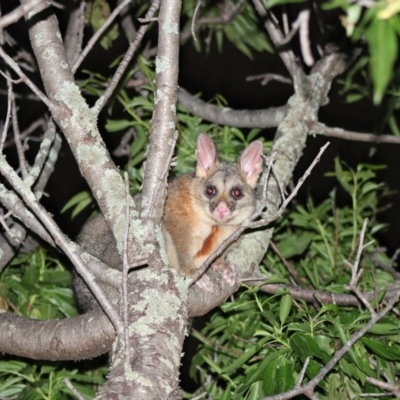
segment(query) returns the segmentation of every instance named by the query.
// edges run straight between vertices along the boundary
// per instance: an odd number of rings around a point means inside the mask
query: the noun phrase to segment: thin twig
[[[296,285],[300,286],[300,283],[297,274],[295,270],[293,270],[291,263],[286,260],[280,252],[273,240],[270,240],[270,245],[273,250],[277,255],[285,266],[288,271],[290,276]]]
[[[6,221],[6,219],[10,217],[11,213],[11,211],[9,211],[4,215],[0,215],[0,223],[3,227],[6,232],[14,242],[20,244],[21,242],[21,241],[12,231],[9,227]]]
[[[129,180],[128,173],[124,172],[125,188],[125,232],[123,244],[123,282],[122,286],[123,302],[123,311],[124,333],[124,344],[125,366],[127,372],[130,368],[130,357],[129,334],[128,307],[128,274],[129,270],[128,249],[128,245],[130,214],[130,203]]]
[[[12,90],[12,86],[8,86],[8,90],[7,107],[7,113],[4,126],[3,127],[0,146],[0,153],[2,153],[4,146],[5,141],[7,134],[8,129],[11,115],[11,99],[13,95]]]
[[[191,31],[193,39],[193,40],[197,42],[197,39],[195,31],[195,23],[197,15],[199,9],[202,4],[202,0],[198,0],[193,14],[191,26]]]
[[[309,123],[310,134],[321,134],[325,136],[334,137],[346,140],[350,140],[363,142],[376,143],[387,143],[400,144],[400,137],[392,135],[387,134],[381,135],[377,135],[369,133],[357,132],[345,130],[341,128],[335,127],[329,127],[320,122],[313,121]]]
[[[371,259],[375,266],[391,274],[396,280],[400,280],[400,273],[392,267],[397,258],[400,252],[400,249],[397,249],[391,259],[389,265],[387,265],[381,261],[377,259],[376,255],[380,253],[384,253],[388,250],[387,249],[383,247],[379,247],[375,249],[370,253],[370,255]]]
[[[74,75],[80,65],[87,55],[91,50],[97,41],[102,35],[105,31],[112,23],[118,15],[126,6],[130,4],[131,0],[125,0],[123,3],[119,4],[109,16],[102,26],[96,31],[89,41],[84,49],[81,53],[71,69]]]
[[[372,243],[372,241],[364,245],[364,241],[366,229],[368,222],[368,218],[366,218],[363,223],[359,239],[359,244],[355,260],[352,265],[348,260],[343,261],[350,267],[352,272],[352,276],[349,285],[345,285],[345,288],[354,292],[360,300],[368,310],[373,317],[376,313],[369,301],[365,298],[361,292],[357,287],[358,281],[364,269],[359,269],[360,259],[361,261],[361,256],[366,247]]]
[[[300,373],[297,381],[295,387],[300,387],[302,383],[308,366],[310,359],[310,357],[307,357],[305,361],[301,371]]]
[[[248,227],[252,228],[256,228],[264,226],[269,224],[279,218],[283,213],[287,206],[290,202],[297,194],[300,188],[306,179],[310,174],[312,170],[319,161],[323,153],[331,142],[327,142],[320,150],[318,154],[314,160],[299,180],[293,191],[291,193],[283,202],[277,212],[271,216],[265,219],[251,223]]]
[[[138,21],[143,24],[148,24],[152,22],[157,22],[158,20],[158,18],[156,17],[152,18],[137,18]]]
[[[12,11],[4,16],[0,19],[0,30],[1,30],[10,25],[16,22],[27,14],[37,6],[42,3],[44,3],[48,0],[31,0],[31,2],[27,4],[22,5],[16,8]]]
[[[285,65],[292,78],[294,87],[295,93],[300,94],[300,87],[298,81],[298,74],[302,72],[300,64],[296,60],[294,54],[292,50],[283,49],[281,45],[284,39],[282,32],[279,28],[278,22],[270,10],[268,14],[261,0],[253,0],[254,7],[261,18],[265,21],[264,25],[271,39],[275,46],[278,50],[279,55],[281,59]]]
[[[29,176],[25,180],[26,186],[32,186],[35,182],[41,173],[45,163],[49,156],[55,137],[56,133],[56,129],[53,120],[49,120],[48,127],[44,134],[40,143],[40,147],[38,152],[36,155],[34,163],[32,167],[29,172]]]
[[[84,398],[78,391],[72,384],[70,380],[68,378],[64,378],[64,381],[66,385],[77,398],[79,400],[85,400],[85,396]]]
[[[246,81],[250,82],[251,81],[257,80],[261,80],[261,85],[263,86],[267,85],[270,81],[275,81],[287,84],[292,84],[292,79],[279,74],[267,73],[266,74],[262,74],[250,76],[246,77]]]
[[[38,128],[42,128],[42,130],[46,130],[46,125],[45,118],[42,116],[28,126],[27,128],[23,130],[20,134],[21,139],[25,139],[28,136]],[[10,147],[15,145],[15,142],[13,136],[4,143],[4,148]],[[18,98],[14,93],[14,97],[17,101]]]
[[[21,81],[25,83],[43,102],[52,112],[56,111],[57,107],[44,93],[40,91],[36,85],[24,74],[16,62],[9,57],[4,51],[2,47],[0,47],[0,55],[6,62],[17,74],[21,79]]]
[[[306,288],[297,286],[282,284],[264,284],[268,279],[264,276],[254,276],[242,280],[242,282],[259,282],[264,285],[260,287],[260,291],[270,294],[275,294],[279,291],[285,290],[295,299],[303,300],[307,302],[314,302],[316,297],[321,304],[328,304],[330,303],[343,306],[351,306],[360,307],[361,303],[356,295],[344,293],[336,293]],[[394,284],[381,289],[384,293],[383,301],[390,300],[400,289],[400,285]],[[365,298],[371,301],[375,298],[375,293],[371,291],[362,293]]]
[[[299,13],[298,19],[299,21],[299,30],[300,46],[304,61],[307,66],[311,67],[315,62],[312,53],[310,44],[309,31],[309,26],[310,10],[306,9]]]
[[[220,11],[218,16],[212,17],[205,17],[197,19],[192,19],[192,25],[190,29],[182,31],[180,35],[180,41],[185,42],[191,35],[193,38],[193,30],[194,32],[198,31],[201,26],[206,25],[226,25],[230,23],[242,10],[244,0],[239,0],[238,3],[232,6],[232,3],[228,1],[224,1],[224,8]]]
[[[380,388],[381,389],[386,391],[397,398],[400,397],[400,386],[398,382],[395,386],[387,382],[384,382],[374,378],[370,377],[366,377],[366,381],[371,384]],[[383,396],[385,396],[389,395],[386,393],[379,394]],[[366,397],[369,395],[367,394],[361,394],[361,396]],[[369,396],[374,397],[372,396],[377,396],[377,394],[372,394]]]
[[[15,145],[17,151],[20,169],[22,178],[25,180],[28,175],[28,170],[27,163],[24,152],[25,153],[23,145],[21,141],[20,132],[17,114],[17,108],[15,100],[13,93],[12,93],[11,97],[11,101],[12,109],[11,107],[12,122],[13,130]],[[12,89],[12,84],[10,80],[7,80],[8,87]]]

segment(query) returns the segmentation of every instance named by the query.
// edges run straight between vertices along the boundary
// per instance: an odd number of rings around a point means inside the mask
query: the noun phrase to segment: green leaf
[[[311,233],[303,232],[298,235],[289,235],[282,241],[278,245],[279,250],[282,256],[286,259],[290,258],[294,256],[303,254],[306,250],[310,244],[314,236],[315,235]]]
[[[264,344],[268,342],[271,339],[268,337],[264,337],[266,338],[261,339],[256,345],[252,346],[242,355],[233,363],[227,367],[221,370],[220,369],[220,373],[225,373],[230,372],[240,367],[251,358],[253,357],[253,355],[260,351],[260,350]]]
[[[82,191],[76,195],[71,198],[64,206],[61,211],[61,214],[65,212],[69,209],[75,206],[79,208],[81,203],[82,203],[86,204],[89,198],[91,202],[93,200],[89,191]]]
[[[293,300],[290,294],[286,294],[282,296],[280,303],[279,314],[280,320],[282,325],[285,323],[286,319],[290,312],[293,302]]]
[[[133,126],[134,124],[132,120],[107,120],[105,127],[105,129],[109,132],[115,132],[127,129],[128,128]]]
[[[390,361],[399,361],[400,359],[400,351],[396,348],[391,347],[384,344],[378,341],[367,338],[362,338],[361,341],[376,354],[381,357]]]
[[[225,391],[224,392],[223,397],[222,395],[221,400],[231,400],[232,396],[231,395],[231,384],[229,383]]]
[[[399,325],[388,323],[377,323],[372,326],[372,328],[367,332],[379,335],[390,335],[397,334],[399,331]]]
[[[221,375],[222,371],[222,369],[210,359],[207,357],[204,356],[202,357],[205,362],[210,365],[210,366],[214,371],[220,375]]]
[[[374,83],[374,93],[373,100],[376,105],[380,104],[385,91],[391,79],[394,63],[397,57],[398,49],[398,37],[389,20],[381,20],[375,17],[367,29],[366,36],[371,55],[370,62],[370,71],[373,83]],[[396,16],[392,18],[398,18]]]
[[[276,389],[275,380],[278,361],[279,360],[272,360],[270,364],[268,366],[264,375],[263,382],[263,388],[266,396],[272,395],[277,393]]]
[[[314,357],[323,358],[325,353],[322,353],[317,344],[315,340],[309,335],[297,332],[290,339],[290,345],[293,350],[303,359],[310,357]]]
[[[295,380],[293,374],[293,365],[286,360],[283,360],[283,363],[277,367],[276,376],[276,380],[277,392],[280,393],[284,392],[294,387],[295,383]]]
[[[353,103],[358,101],[364,98],[364,95],[362,94],[348,94],[346,97],[346,101],[349,103]]]
[[[267,356],[264,359],[261,363],[257,365],[257,368],[250,373],[246,375],[246,384],[249,385],[259,380],[262,380],[264,373],[270,362],[278,356],[278,354],[276,353],[272,353]]]

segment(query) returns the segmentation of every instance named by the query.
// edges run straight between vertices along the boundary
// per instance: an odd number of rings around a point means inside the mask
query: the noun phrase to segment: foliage
[[[77,315],[77,311],[71,287],[72,283],[71,272],[64,267],[59,261],[47,253],[45,249],[41,248],[29,254],[21,254],[13,260],[9,266],[3,270],[0,276],[0,307],[5,310],[13,311],[19,315],[39,319],[47,319],[71,317]],[[75,398],[67,387],[64,380],[69,379],[77,389],[86,399],[94,398],[96,385],[102,383],[107,372],[105,367],[101,368],[81,363],[61,363],[25,360],[19,357],[6,356],[0,359],[0,399],[13,398],[34,400],[39,399],[71,399]]]
[[[214,399],[257,399],[261,397],[281,393],[294,387],[306,359],[310,357],[305,380],[312,379],[354,332],[362,328],[370,318],[368,311],[332,304],[320,305],[317,293],[314,304],[292,298],[284,288],[272,296],[264,294],[259,287],[244,287],[231,302],[223,304],[220,311],[214,312],[203,331],[192,333],[201,342],[191,365],[191,374],[200,386],[198,393],[206,392]],[[291,208],[275,229],[274,241],[279,253],[270,249],[264,261],[264,271],[268,278],[267,283],[290,283],[294,281],[306,288],[329,291],[335,293],[347,293],[343,286],[350,282],[351,272],[343,263],[344,259],[353,261],[357,244],[355,238],[365,217],[371,218],[366,241],[376,239],[374,234],[384,227],[376,219],[379,199],[385,188],[376,182],[376,167],[371,165],[361,165],[354,171],[335,160],[335,172],[329,175],[336,177],[351,199],[350,205],[339,208],[335,200],[336,189],[332,191],[330,197],[317,206],[310,198],[306,206],[298,204]],[[362,393],[382,393],[379,389],[366,382],[366,377],[381,379],[380,374],[384,371],[390,384],[395,384],[399,372],[400,352],[399,319],[387,316],[374,326],[364,338],[355,345],[318,387],[318,399],[359,399]],[[390,274],[375,267],[369,254],[371,247],[360,261],[364,272],[358,286],[363,292],[376,291],[375,307],[383,295],[386,287],[395,281]],[[383,256],[382,261],[389,262]]]
[[[28,254],[21,254],[13,260],[7,268],[3,270],[0,276],[0,300],[4,305],[3,309],[11,309],[23,316],[39,319],[46,319],[72,317],[78,314],[75,305],[71,288],[72,282],[71,272],[64,267],[58,259],[54,258],[47,253],[45,249],[39,248],[38,250]]]

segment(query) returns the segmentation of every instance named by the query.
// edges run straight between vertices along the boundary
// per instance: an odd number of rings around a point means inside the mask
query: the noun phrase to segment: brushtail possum
[[[236,163],[220,162],[215,144],[205,133],[198,136],[196,153],[197,165],[194,174],[177,177],[170,182],[164,210],[163,225],[169,264],[182,276],[190,277],[217,248],[253,213],[255,206],[255,189],[263,164],[263,146],[261,141],[253,141],[243,152]],[[122,270],[122,262],[112,234],[102,216],[98,216],[86,223],[77,241],[89,252],[113,268]],[[78,303],[83,310],[89,309],[97,303],[81,278],[75,274],[74,286]],[[119,298],[116,288],[104,287],[105,291],[111,300]],[[199,282],[199,286],[207,290],[207,278]]]

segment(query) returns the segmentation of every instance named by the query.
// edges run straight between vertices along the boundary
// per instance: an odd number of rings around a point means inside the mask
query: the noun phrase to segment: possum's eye
[[[205,188],[205,195],[210,198],[214,196],[215,196],[215,195],[217,191],[215,186],[209,185]]]
[[[243,193],[241,189],[236,187],[232,189],[231,193],[232,197],[236,198],[234,199],[239,199],[243,197]]]

